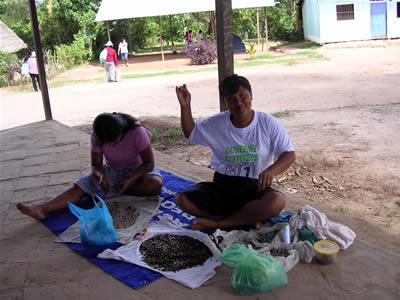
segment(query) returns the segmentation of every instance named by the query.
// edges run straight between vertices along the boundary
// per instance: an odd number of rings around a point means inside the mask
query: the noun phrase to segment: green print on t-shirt
[[[241,163],[245,162],[249,163],[254,162],[256,161],[258,156],[257,153],[257,149],[256,145],[237,145],[235,146],[228,146],[225,151],[226,157],[226,161],[230,163]]]

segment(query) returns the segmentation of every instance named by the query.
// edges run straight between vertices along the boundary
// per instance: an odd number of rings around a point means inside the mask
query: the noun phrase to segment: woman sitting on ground
[[[183,131],[189,142],[206,146],[212,148],[211,167],[215,170],[213,182],[202,182],[188,188],[177,194],[176,201],[180,208],[187,213],[199,217],[192,223],[192,229],[219,228],[233,227],[243,225],[253,225],[257,228],[261,227],[263,222],[274,216],[278,215],[285,205],[285,195],[271,187],[273,178],[288,169],[295,160],[295,152],[289,137],[285,130],[274,117],[268,114],[252,110],[252,91],[249,81],[242,76],[232,75],[222,81],[219,88],[228,111],[194,122],[191,110],[191,95],[185,85],[175,88],[181,108],[181,123]]]
[[[96,194],[105,199],[122,194],[138,196],[151,196],[159,194],[163,183],[161,174],[154,164],[154,159],[151,144],[151,133],[140,124],[136,119],[129,115],[121,113],[102,113],[96,117],[93,123],[93,132],[91,136],[91,156],[92,172],[79,178],[72,187],[49,201],[37,205],[17,204],[17,208],[23,213],[38,220],[43,220],[47,213],[67,208],[69,202],[77,204],[84,195]],[[103,158],[106,159],[103,165]]]

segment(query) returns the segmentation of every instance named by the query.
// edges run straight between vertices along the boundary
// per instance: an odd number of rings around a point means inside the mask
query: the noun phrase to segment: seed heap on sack
[[[274,230],[264,233],[257,233],[257,234],[256,238],[259,243],[271,243],[274,238],[278,232],[280,230]]]
[[[284,256],[285,258],[289,256],[290,255],[290,251],[289,253],[288,249],[276,248],[272,248],[270,251],[271,256]]]
[[[117,229],[122,229],[127,228],[135,224],[137,219],[139,215],[138,211],[137,213],[135,207],[125,207],[121,205],[117,202],[114,201],[107,204],[110,213],[113,219],[113,224],[116,230]]]
[[[148,265],[157,270],[168,272],[176,272],[185,269],[190,268],[204,264],[212,255],[211,251],[200,241],[191,237],[168,234],[159,234],[148,239],[141,244],[139,250],[143,256],[142,260]]]

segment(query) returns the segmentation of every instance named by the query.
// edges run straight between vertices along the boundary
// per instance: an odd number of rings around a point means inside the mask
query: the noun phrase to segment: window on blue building
[[[338,4],[340,5],[336,5],[337,21],[346,20],[354,20],[354,4]]]

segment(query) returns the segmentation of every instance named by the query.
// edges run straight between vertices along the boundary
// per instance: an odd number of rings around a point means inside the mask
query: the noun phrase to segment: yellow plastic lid
[[[337,243],[333,241],[327,240],[320,240],[314,244],[314,250],[319,254],[330,256],[337,254],[339,250],[339,247]]]

